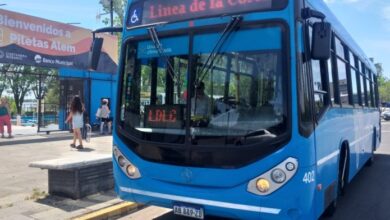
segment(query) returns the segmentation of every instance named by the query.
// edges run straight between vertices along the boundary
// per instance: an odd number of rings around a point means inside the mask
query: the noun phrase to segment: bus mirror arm
[[[324,14],[318,11],[310,9],[311,8],[304,8],[303,10],[302,8],[302,12],[301,15],[303,19],[317,18],[322,20],[322,21],[327,17]]]
[[[304,19],[316,18],[322,20],[319,22],[315,22],[313,25],[312,43],[311,54],[311,58],[315,60],[328,60],[330,57],[331,51],[330,53],[331,45],[331,24],[324,21],[326,17],[323,13],[309,8],[303,8],[301,12],[301,17]]]

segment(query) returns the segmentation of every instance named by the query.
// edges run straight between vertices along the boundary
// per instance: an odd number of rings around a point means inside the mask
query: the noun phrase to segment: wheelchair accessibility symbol
[[[130,19],[131,23],[134,24],[138,22],[139,20],[139,18],[137,14],[137,9],[133,11],[133,14]]]

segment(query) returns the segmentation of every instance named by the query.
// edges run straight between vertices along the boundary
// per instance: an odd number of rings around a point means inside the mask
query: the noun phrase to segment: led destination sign
[[[171,22],[189,20],[199,18],[232,14],[236,14],[254,11],[277,10],[283,9],[287,4],[287,0],[143,0],[134,2],[130,8],[127,25],[130,27],[154,23],[161,22]]]
[[[160,105],[152,106],[148,105],[150,106],[145,106],[145,115],[146,113],[145,121],[145,125],[146,127],[157,128],[182,128],[183,124],[183,106],[179,105]]]

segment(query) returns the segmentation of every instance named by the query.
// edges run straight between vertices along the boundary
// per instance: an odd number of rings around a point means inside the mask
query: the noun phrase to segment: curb
[[[121,203],[108,207],[95,211],[73,218],[71,219],[74,220],[94,220],[109,219],[115,217],[119,217],[131,211],[136,209],[139,205],[135,203],[131,202],[121,202]]]

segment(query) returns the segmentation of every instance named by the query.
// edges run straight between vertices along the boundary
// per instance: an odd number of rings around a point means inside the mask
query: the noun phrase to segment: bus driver
[[[211,111],[210,110],[210,98],[204,93],[205,85],[202,81],[199,84],[195,86],[195,93],[193,98],[191,98],[191,115],[196,117],[200,117],[203,119],[208,119],[210,115]]]

